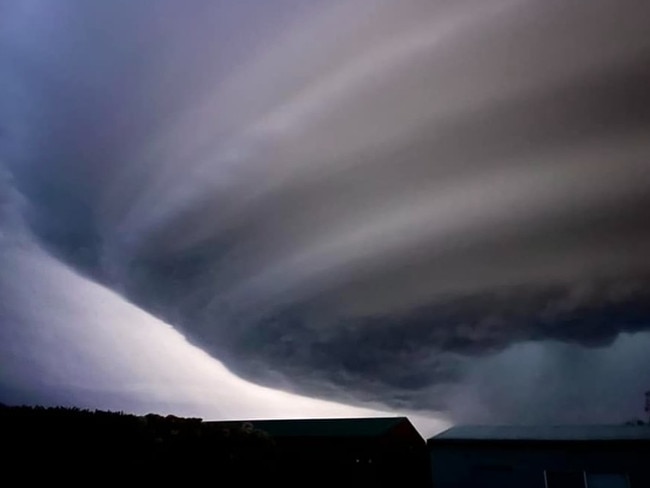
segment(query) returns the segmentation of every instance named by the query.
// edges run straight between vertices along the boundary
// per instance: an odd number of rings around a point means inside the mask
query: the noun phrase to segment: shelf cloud
[[[50,297],[60,303],[99,288],[114,298],[91,301],[94,313],[117,323],[67,335],[72,351],[92,333],[100,344],[135,338],[121,328],[155,320],[171,336],[239,377],[267,388],[381,410],[418,412],[450,421],[518,422],[623,421],[638,414],[642,393],[650,384],[650,115],[650,38],[647,34],[648,7],[634,1],[437,0],[278,1],[271,7],[261,2],[146,1],[99,4],[67,0],[52,4],[36,0],[0,6],[0,169],[0,249],[7,263],[22,263],[15,253],[32,254],[48,264],[10,265],[2,276],[4,328],[17,365],[24,347],[50,355],[45,322],[32,337],[19,333],[21,310]],[[119,356],[97,360],[125,377],[96,372],[112,384],[126,384],[138,360]],[[138,349],[163,360],[170,352],[141,336]],[[7,375],[6,383],[19,392],[23,376]],[[67,390],[48,387],[47,394],[65,398]],[[77,370],[71,365],[62,375],[76,382]]]

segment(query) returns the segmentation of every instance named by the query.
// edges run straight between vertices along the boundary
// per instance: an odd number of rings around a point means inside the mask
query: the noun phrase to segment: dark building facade
[[[650,426],[585,426],[521,427],[461,426],[452,428],[428,440],[428,446],[433,484],[434,488],[512,488],[519,487],[542,488],[650,488]]]
[[[265,433],[274,445],[274,469],[271,478],[281,486],[330,486],[416,487],[430,486],[429,463],[424,440],[406,417],[388,418],[256,420],[246,422],[249,428]],[[226,428],[230,425],[241,426],[241,422],[216,422]]]

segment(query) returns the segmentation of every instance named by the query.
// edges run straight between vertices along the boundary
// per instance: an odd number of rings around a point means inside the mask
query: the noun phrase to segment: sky
[[[138,412],[158,411],[213,419],[381,415],[408,415],[426,436],[455,423],[619,423],[643,416],[643,393],[650,388],[650,67],[649,7],[635,0],[291,0],[263,1],[151,0],[96,2],[77,0],[0,0],[0,319],[0,402],[71,405]]]

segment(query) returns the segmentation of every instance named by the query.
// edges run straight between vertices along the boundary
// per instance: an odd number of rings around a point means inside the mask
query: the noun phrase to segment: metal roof
[[[568,425],[546,426],[501,426],[468,425],[453,427],[429,439],[430,442],[443,441],[572,441],[591,441],[650,440],[650,426],[604,425]]]
[[[379,417],[377,418],[337,418],[313,419],[252,420],[243,421],[252,425],[256,429],[262,430],[275,437],[379,437],[387,434],[395,428],[404,423],[412,428],[414,433],[419,436],[406,417]],[[231,422],[209,422],[211,423],[236,424]]]

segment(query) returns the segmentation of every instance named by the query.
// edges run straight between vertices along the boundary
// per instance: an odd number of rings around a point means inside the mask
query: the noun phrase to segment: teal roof
[[[650,427],[646,426],[606,425],[567,425],[545,426],[502,426],[466,425],[453,427],[431,438],[428,442],[445,441],[614,441],[637,440],[650,440]]]
[[[258,420],[241,421],[252,424],[253,428],[261,430],[274,437],[380,437],[387,434],[396,427],[405,423],[418,435],[414,428],[406,417],[380,417],[376,418],[343,418],[307,419]],[[226,424],[233,425],[233,421]]]

